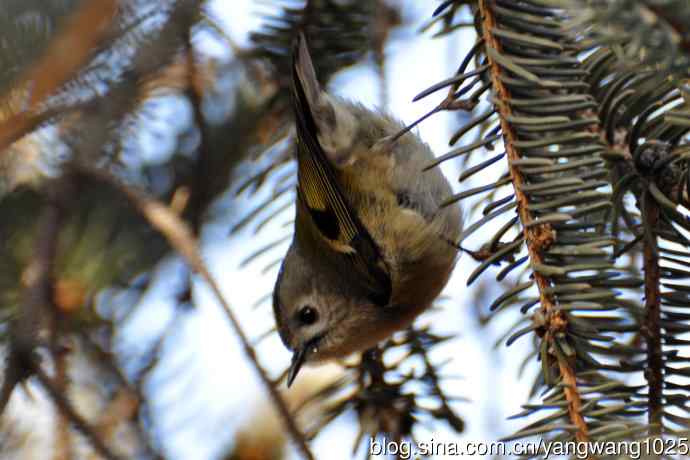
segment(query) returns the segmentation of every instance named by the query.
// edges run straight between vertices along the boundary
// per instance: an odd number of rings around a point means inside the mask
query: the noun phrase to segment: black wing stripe
[[[319,229],[322,235],[331,240],[337,240],[341,233],[341,229],[337,217],[329,206],[324,210],[317,209],[313,207],[307,207],[308,210],[315,224]]]

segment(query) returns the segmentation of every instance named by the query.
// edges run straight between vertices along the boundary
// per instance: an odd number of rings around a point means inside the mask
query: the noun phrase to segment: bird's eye
[[[302,325],[309,325],[313,324],[317,321],[318,317],[318,312],[313,307],[309,306],[303,306],[299,311],[298,316],[299,320]]]

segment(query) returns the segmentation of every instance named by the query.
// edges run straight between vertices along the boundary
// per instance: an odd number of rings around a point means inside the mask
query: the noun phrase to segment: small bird
[[[424,169],[434,158],[430,148],[412,133],[396,136],[403,128],[402,124],[385,114],[369,110],[360,105],[328,94],[320,88],[304,36],[300,34],[293,48],[292,95],[296,128],[298,175],[294,237],[280,268],[273,295],[273,307],[279,333],[284,345],[294,352],[287,382],[289,388],[304,363],[340,358],[372,347],[396,331],[406,327],[433,302],[447,282],[456,261],[457,250],[454,244],[461,230],[459,206],[440,206],[452,190],[439,168]]]

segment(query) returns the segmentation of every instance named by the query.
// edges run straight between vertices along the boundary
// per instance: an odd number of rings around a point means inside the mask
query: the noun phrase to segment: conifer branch
[[[500,120],[513,187],[517,204],[517,209],[522,225],[528,253],[532,265],[544,264],[543,252],[551,245],[555,238],[551,225],[547,223],[529,226],[527,224],[535,220],[528,208],[529,200],[523,189],[525,181],[521,171],[514,163],[522,157],[515,146],[517,137],[509,121],[512,115],[510,107],[506,101],[510,100],[510,92],[500,79],[501,67],[489,53],[487,57],[492,85],[498,100],[503,102],[498,104]],[[577,427],[576,440],[583,442],[588,441],[588,428],[582,413],[582,402],[573,365],[560,356],[557,360],[564,385],[564,393],[568,403],[568,410],[571,421]],[[567,327],[567,318],[562,310],[557,310],[548,291],[551,283],[547,277],[535,270],[534,279],[539,292],[539,299],[545,322],[545,331],[542,339],[550,342],[554,340],[556,334],[563,332]],[[478,0],[481,17],[481,28],[485,45],[500,52],[502,48],[492,31],[496,28],[496,19],[489,5],[489,0]]]

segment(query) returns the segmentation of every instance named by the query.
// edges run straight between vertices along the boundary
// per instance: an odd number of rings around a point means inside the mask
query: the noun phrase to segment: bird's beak
[[[302,366],[306,360],[307,355],[310,350],[316,350],[319,342],[323,336],[317,336],[310,340],[302,346],[296,348],[294,352],[287,379],[287,386],[290,387]]]
[[[300,369],[305,361],[306,356],[308,347],[304,346],[296,349],[294,352],[287,379],[287,387],[289,388],[293,382],[297,375]]]

